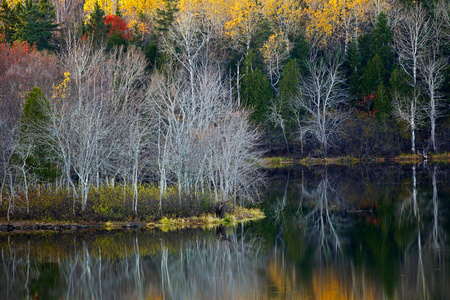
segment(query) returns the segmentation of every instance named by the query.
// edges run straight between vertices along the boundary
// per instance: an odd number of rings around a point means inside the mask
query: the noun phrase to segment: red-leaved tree
[[[130,40],[131,36],[130,31],[127,24],[120,16],[112,15],[107,15],[105,21],[104,20],[105,25],[109,25],[110,27],[109,34],[108,32],[108,37],[110,37],[115,33],[117,32],[120,36],[126,40]]]

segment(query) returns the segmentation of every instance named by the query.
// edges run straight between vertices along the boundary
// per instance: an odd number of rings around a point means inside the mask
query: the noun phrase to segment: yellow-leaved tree
[[[229,11],[230,19],[225,25],[226,34],[231,38],[233,45],[238,51],[246,53],[249,51],[251,42],[263,16],[261,4],[254,0],[235,0],[231,6]]]
[[[105,12],[107,15],[115,13],[118,5],[123,14],[124,18],[129,22],[129,26],[132,27],[137,26],[141,32],[147,32],[149,28],[153,22],[153,20],[156,15],[156,8],[163,8],[163,0],[86,0],[84,4],[84,11],[89,14],[93,9],[96,2],[98,2],[100,6]]]
[[[307,34],[311,42],[315,45],[333,47],[344,43],[346,52],[349,41],[357,36],[360,30],[361,24],[369,20],[374,4],[377,0],[305,0],[306,7],[305,11],[307,18]]]
[[[284,32],[277,32],[272,34],[260,50],[264,60],[264,64],[268,72],[269,78],[272,86],[275,90],[281,77],[281,72],[283,68],[284,64],[289,57],[291,46],[289,40],[285,36]]]
[[[304,14],[304,10],[302,2],[297,0],[263,0],[263,13],[266,19],[270,21],[272,29],[277,32],[283,32],[285,36],[292,40],[296,37],[300,30],[301,26],[301,22]]]

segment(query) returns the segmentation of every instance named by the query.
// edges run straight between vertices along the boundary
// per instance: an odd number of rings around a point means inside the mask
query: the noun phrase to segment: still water
[[[272,299],[450,299],[449,247],[450,211],[450,168],[445,165],[404,166],[396,165],[359,165],[355,167],[320,167],[287,169],[271,171],[267,174],[268,181],[261,194],[262,207],[267,215],[266,219],[233,228],[199,229],[164,233],[158,230],[133,230],[20,233],[0,233],[0,299]]]

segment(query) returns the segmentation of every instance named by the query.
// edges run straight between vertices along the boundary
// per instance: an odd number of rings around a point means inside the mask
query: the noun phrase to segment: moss
[[[393,159],[395,162],[407,164],[413,164],[422,162],[424,159],[424,157],[422,155],[418,154],[400,154]]]
[[[448,152],[443,152],[445,153],[436,154],[432,154],[430,155],[431,161],[435,162],[444,163],[450,163],[450,153]]]
[[[262,163],[262,167],[267,168],[283,168],[288,167],[294,165],[295,162],[294,159],[287,157],[265,157],[267,158],[263,158],[261,162]]]
[[[308,157],[304,158],[299,161],[300,164],[305,166],[320,165],[350,165],[361,162],[361,160],[357,158],[350,156],[346,156],[344,157],[338,157],[330,158],[332,157],[322,158],[314,158]]]
[[[151,222],[146,225],[147,228],[158,228],[164,231],[171,231],[186,228],[195,228],[199,227],[207,229],[219,226],[219,225],[232,226],[245,222],[261,219],[266,217],[261,210],[254,208],[250,208],[236,207],[235,213],[226,213],[226,217],[222,219],[218,218],[211,214],[205,214],[199,217],[179,218],[170,218],[164,217],[156,222]]]

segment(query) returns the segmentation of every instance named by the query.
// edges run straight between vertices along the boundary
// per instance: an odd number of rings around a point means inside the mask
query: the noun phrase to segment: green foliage
[[[291,59],[293,59],[297,60],[298,66],[299,64],[300,71],[304,76],[308,71],[305,63],[309,58],[309,51],[310,51],[308,42],[307,41],[304,37],[303,35],[299,35],[294,41],[292,50],[291,51],[290,56],[291,54]]]
[[[395,65],[393,43],[393,37],[391,29],[387,22],[387,18],[384,12],[381,12],[378,16],[376,26],[373,31],[371,37],[370,42],[371,46],[370,48],[372,52],[372,57],[378,55],[384,68],[384,75],[383,80],[386,85],[390,72],[391,73]]]
[[[264,122],[270,102],[273,97],[273,93],[269,81],[262,71],[254,66],[255,56],[255,50],[250,50],[244,61],[244,75],[241,82],[241,92],[243,104],[249,108],[253,109],[252,118],[256,123],[261,124]]]
[[[0,9],[0,20],[3,25],[1,26],[0,31],[3,34],[6,41],[11,42],[16,40],[28,42],[31,45],[36,44],[36,47],[40,50],[44,49],[53,50],[57,47],[55,40],[53,38],[53,34],[57,27],[55,10],[53,4],[48,0],[41,0],[37,3],[32,0],[25,0],[25,3],[17,2],[14,8],[10,8],[6,0],[3,0]]]
[[[389,94],[383,82],[381,81],[378,86],[376,93],[377,96],[374,103],[374,109],[377,113],[378,117],[380,115],[388,115],[390,112],[392,107],[391,106]]]
[[[164,9],[161,9],[157,8],[156,11],[155,24],[156,22],[155,29],[161,34],[162,34],[166,33],[173,22],[175,18],[175,14],[180,10],[177,7],[177,0],[163,0],[164,5]]]
[[[400,96],[404,96],[408,94],[409,93],[411,89],[408,84],[408,76],[404,71],[404,70],[399,67],[398,67],[393,70],[389,80],[390,90],[390,94],[392,95],[396,93]]]
[[[256,31],[253,36],[250,45],[250,49],[261,49],[264,45],[265,43],[274,32],[273,31],[269,21],[268,20],[264,18],[259,24]],[[261,65],[261,69],[263,68]]]
[[[284,69],[282,73],[282,77],[279,84],[280,94],[283,102],[287,101],[298,93],[298,88],[301,79],[302,71],[300,67],[300,63],[298,59],[290,59],[286,64]]]
[[[381,59],[379,55],[375,53],[375,56],[368,62],[363,71],[360,88],[359,89],[362,94],[368,94],[376,91],[380,83],[383,83],[385,68]]]
[[[13,43],[15,39],[16,27],[19,21],[16,14],[15,10],[10,7],[7,1],[8,0],[2,0],[2,2],[0,8],[0,33],[3,37],[3,38],[6,42]]]
[[[55,157],[49,148],[51,141],[49,140],[50,106],[49,102],[42,92],[40,88],[36,87],[26,96],[23,112],[20,122],[20,147],[32,149],[28,154],[29,156],[25,158],[28,166],[33,174],[37,175],[39,182],[51,182],[55,180],[58,174],[58,171],[50,159]]]
[[[147,63],[146,69],[149,73],[150,72],[157,66],[158,62],[161,58],[161,54],[159,52],[157,43],[153,42],[145,46],[144,53]]]
[[[108,34],[110,30],[110,26],[106,25],[104,21],[105,21],[106,17],[105,11],[102,9],[97,1],[94,6],[94,8],[90,14],[89,14],[87,22],[84,23],[82,33],[86,36],[92,38],[93,41],[98,47],[106,42],[108,38]]]
[[[359,91],[361,72],[362,60],[361,53],[358,49],[356,43],[352,43],[349,48],[347,54],[345,66],[347,70],[347,75],[349,79],[348,82],[350,91],[352,95],[358,95]]]
[[[127,44],[128,46],[128,42],[119,31],[114,31],[110,37],[108,39],[108,45],[107,43],[108,48],[118,47],[122,46],[126,48]]]
[[[280,92],[279,95],[281,102],[281,109],[283,118],[287,121],[286,127],[288,130],[292,129],[293,123],[293,115],[289,105],[293,97],[297,96],[299,90],[298,90],[302,74],[302,71],[300,66],[301,64],[298,59],[292,59],[287,62],[282,73],[282,76],[279,84],[279,88]]]

